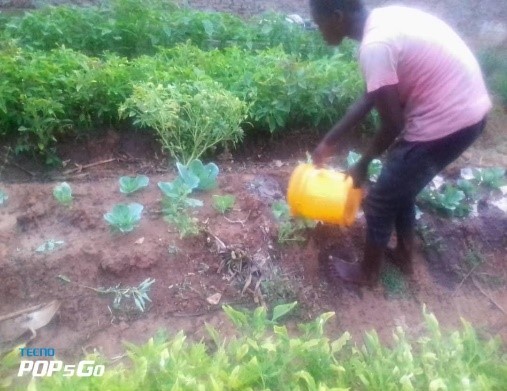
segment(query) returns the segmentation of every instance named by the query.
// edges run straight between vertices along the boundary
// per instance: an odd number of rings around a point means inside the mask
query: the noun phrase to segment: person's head
[[[310,0],[310,6],[313,20],[317,25],[323,37],[329,45],[339,45],[344,37],[348,36],[353,38],[360,39],[357,35],[357,31],[359,28],[358,23],[366,11],[361,0]]]

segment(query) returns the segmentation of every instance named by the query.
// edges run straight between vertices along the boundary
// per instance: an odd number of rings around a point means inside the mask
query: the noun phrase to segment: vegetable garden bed
[[[342,368],[351,376],[338,377],[342,383],[328,383],[330,371],[343,371],[330,365],[321,375],[310,367],[282,373],[304,389],[312,389],[312,379],[325,384],[360,389],[372,384],[381,389],[415,386],[461,389],[467,380],[440,377],[446,364],[427,377],[418,368],[383,383],[381,370],[378,378],[365,378],[359,367],[375,361],[390,365],[397,361],[376,361],[374,350],[380,348],[374,336],[366,337],[365,357],[357,358],[352,347],[367,330],[376,329],[383,344],[398,343],[391,331],[399,325],[412,340],[439,335],[432,317],[421,313],[423,304],[440,319],[443,330],[458,328],[462,316],[479,330],[479,338],[497,335],[507,341],[506,217],[498,205],[505,179],[504,161],[489,160],[489,168],[467,163],[478,168],[468,180],[460,176],[463,160],[445,172],[446,186],[429,188],[422,196],[414,280],[408,280],[386,263],[379,286],[371,290],[353,288],[331,279],[319,260],[323,250],[336,245],[356,259],[360,258],[364,218],[347,230],[292,218],[285,202],[286,185],[293,169],[316,144],[321,129],[338,117],[361,88],[351,46],[335,53],[322,46],[319,37],[272,15],[245,22],[228,15],[179,10],[164,2],[114,1],[110,8],[51,8],[3,21],[0,61],[6,76],[0,88],[0,136],[4,142],[0,157],[0,348],[10,348],[32,336],[31,346],[52,346],[65,360],[77,360],[84,353],[99,352],[110,368],[124,352],[123,340],[141,344],[162,329],[172,336],[182,329],[194,342],[203,339],[208,351],[199,356],[201,361],[212,360],[215,344],[238,333],[222,310],[224,304],[247,311],[265,305],[270,317],[259,310],[253,321],[271,326],[285,320],[290,331],[330,310],[337,315],[327,322],[327,336],[338,340],[332,350],[351,336]],[[476,375],[492,362],[502,365],[501,348],[468,349],[480,343],[468,328],[463,337],[468,351],[453,363],[465,373],[473,367]],[[8,315],[40,303],[52,303],[55,316],[39,328],[26,320],[12,324]],[[336,164],[344,168],[356,159],[361,139],[377,120],[373,115],[361,130],[341,145]],[[231,372],[229,388],[285,385],[282,378],[263,383],[255,376],[242,383],[251,368],[222,367]],[[167,353],[160,337],[152,353],[130,346],[140,360],[160,363]],[[153,376],[136,376],[136,386],[157,390],[157,376],[167,376],[166,368],[150,366]],[[326,349],[318,321],[309,326],[305,341]],[[235,357],[247,357],[243,342],[227,352]],[[507,122],[500,112],[492,135],[497,137]],[[493,364],[492,389],[505,374]],[[244,317],[229,309],[228,315],[244,330]],[[482,162],[489,149],[476,149],[474,163]],[[455,337],[448,337],[449,353],[461,348]],[[392,350],[404,355],[411,350],[403,341]],[[381,160],[370,167],[371,180],[379,173]],[[475,367],[463,364],[470,349]],[[250,337],[265,338],[261,325]],[[284,305],[298,301],[287,315]],[[83,42],[82,26],[91,31]],[[179,345],[181,337],[175,336],[172,343]]]

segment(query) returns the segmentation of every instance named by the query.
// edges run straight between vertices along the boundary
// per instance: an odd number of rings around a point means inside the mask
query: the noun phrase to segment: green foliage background
[[[247,132],[278,132],[294,126],[315,127],[328,125],[339,117],[362,89],[362,82],[354,59],[355,47],[349,42],[336,51],[326,47],[318,33],[288,22],[280,15],[268,14],[247,21],[225,13],[202,12],[178,7],[170,1],[114,0],[103,6],[81,8],[69,6],[46,7],[15,16],[3,16],[0,22],[0,67],[2,74],[0,85],[0,138],[14,140],[18,152],[37,152],[47,156],[53,154],[56,142],[66,138],[86,135],[105,126],[124,127],[118,111],[138,85],[160,85],[216,82],[224,90],[244,102],[247,110],[242,126]],[[219,93],[213,86],[213,94]]]

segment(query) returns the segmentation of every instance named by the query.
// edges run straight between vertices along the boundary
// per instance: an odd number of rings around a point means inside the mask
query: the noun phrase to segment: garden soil
[[[298,300],[299,306],[288,322],[293,325],[309,320],[324,312],[333,311],[336,315],[328,324],[329,337],[336,338],[348,329],[359,342],[363,332],[375,328],[383,340],[389,342],[393,327],[404,326],[415,337],[422,331],[422,306],[434,312],[445,329],[459,328],[461,318],[468,320],[485,336],[499,336],[507,343],[507,271],[505,259],[507,216],[485,202],[478,217],[460,220],[443,218],[426,213],[420,222],[414,278],[409,279],[390,272],[394,269],[386,264],[381,284],[373,288],[355,288],[332,278],[325,261],[327,249],[338,248],[352,259],[360,259],[365,217],[360,216],[352,227],[319,226],[305,233],[306,242],[280,244],[277,240],[278,225],[271,212],[272,202],[283,199],[291,172],[315,145],[319,136],[311,132],[294,132],[281,138],[248,140],[238,151],[221,153],[216,160],[220,168],[219,187],[212,191],[195,195],[205,203],[195,214],[201,224],[201,235],[184,239],[163,219],[157,182],[174,180],[176,172],[156,147],[156,143],[146,134],[108,130],[102,138],[58,146],[66,167],[49,171],[31,161],[16,158],[6,149],[2,150],[1,163],[2,187],[10,197],[0,212],[0,317],[40,304],[58,300],[60,307],[50,323],[34,332],[20,326],[16,329],[17,341],[2,341],[3,347],[22,341],[29,342],[30,346],[52,346],[63,357],[76,358],[84,352],[101,352],[110,360],[124,353],[123,340],[142,344],[159,330],[166,330],[171,335],[182,329],[190,338],[206,340],[205,323],[213,324],[225,336],[234,332],[221,310],[223,304],[252,309],[261,304],[271,308],[278,303]],[[484,159],[493,143],[501,152],[507,117],[499,110],[485,134],[470,151],[445,172],[451,177],[464,165],[484,166],[503,163]],[[140,226],[127,235],[111,232],[102,216],[119,202],[139,202],[145,206]],[[136,287],[147,278],[154,278],[145,312],[139,312],[131,300],[124,298],[118,309],[113,306],[114,294],[99,294],[95,289]],[[121,175],[148,174],[150,183],[148,188],[128,197],[119,192],[118,180]],[[59,205],[52,195],[52,188],[64,179],[72,185],[75,199],[70,207]],[[223,216],[210,207],[212,194],[232,194],[236,196],[235,209]],[[342,144],[336,162],[343,162],[348,150],[364,144],[360,140],[352,139]],[[48,240],[63,241],[63,245],[50,252],[40,253],[35,250]],[[434,246],[441,241],[445,246]]]

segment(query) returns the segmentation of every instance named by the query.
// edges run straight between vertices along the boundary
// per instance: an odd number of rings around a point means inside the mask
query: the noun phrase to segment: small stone
[[[144,243],[145,238],[143,237],[139,238],[139,239],[135,241],[135,245],[136,244],[140,245]]]
[[[221,299],[221,293],[217,293],[210,296],[206,299],[209,304],[214,305],[220,304],[219,303]]]

